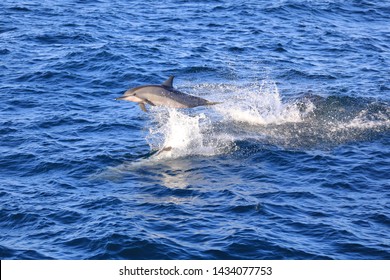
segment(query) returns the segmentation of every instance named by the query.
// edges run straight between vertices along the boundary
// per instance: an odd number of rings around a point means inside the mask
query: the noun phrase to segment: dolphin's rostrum
[[[146,112],[147,111],[145,105],[148,104],[152,106],[163,106],[175,108],[191,108],[199,106],[206,106],[218,104],[220,102],[211,102],[205,99],[183,93],[173,88],[173,82],[174,76],[170,76],[162,85],[149,85],[141,86],[130,89],[126,91],[122,97],[116,98],[116,100],[125,100],[135,102],[137,102],[142,110]]]

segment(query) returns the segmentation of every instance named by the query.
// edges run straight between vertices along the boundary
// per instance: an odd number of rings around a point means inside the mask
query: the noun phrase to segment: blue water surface
[[[83,1],[79,0],[25,1],[3,0],[0,7],[0,259],[390,259],[390,2],[375,0],[310,0],[240,1],[227,0],[195,1],[190,0],[138,1],[113,0]],[[134,103],[114,100],[129,88],[145,84],[160,84],[171,75],[176,76],[174,84],[181,91],[222,103],[216,106],[190,109],[151,108],[147,114]]]

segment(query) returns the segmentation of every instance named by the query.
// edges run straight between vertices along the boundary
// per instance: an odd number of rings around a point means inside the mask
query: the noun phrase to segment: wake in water
[[[199,85],[190,89],[194,95],[201,95],[206,92],[214,99],[224,102],[214,107],[191,110],[179,110],[163,108],[155,108],[151,114],[149,134],[147,140],[152,150],[157,151],[154,155],[157,159],[166,158],[178,158],[192,155],[211,156],[230,153],[240,148],[238,142],[252,142],[280,146],[291,149],[325,148],[352,141],[368,139],[377,134],[388,130],[390,125],[390,110],[387,104],[364,101],[347,97],[332,97],[324,98],[314,95],[306,96],[293,100],[283,100],[274,81],[267,80],[260,83],[243,86],[213,84]]]
[[[170,171],[174,165],[180,164],[179,170],[191,169],[191,167],[183,167],[184,162],[178,159],[192,156],[212,156],[230,154],[241,149],[247,154],[256,152],[260,149],[275,146],[285,149],[328,149],[344,143],[356,141],[369,141],[390,130],[390,108],[388,104],[375,101],[348,97],[339,97],[331,96],[326,98],[315,95],[309,95],[293,100],[283,100],[274,82],[266,81],[261,83],[245,86],[207,84],[190,88],[191,94],[201,95],[207,92],[215,100],[220,100],[225,102],[214,107],[180,110],[158,107],[152,108],[150,112],[149,132],[146,138],[153,152],[140,160],[126,162],[118,166],[110,168],[95,177],[113,180],[119,180],[131,170],[136,170],[146,176],[145,170],[151,170],[150,176],[155,176],[152,171],[162,164]],[[164,180],[177,181],[179,173],[172,175],[174,180],[170,180],[169,172],[165,175]]]

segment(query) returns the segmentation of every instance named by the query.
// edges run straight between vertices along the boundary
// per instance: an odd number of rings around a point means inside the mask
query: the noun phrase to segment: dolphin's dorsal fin
[[[170,76],[162,85],[168,87],[173,87],[173,82],[174,76]]]

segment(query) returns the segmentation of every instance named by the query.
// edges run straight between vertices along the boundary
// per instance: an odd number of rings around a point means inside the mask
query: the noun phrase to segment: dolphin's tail
[[[212,102],[208,101],[206,105],[207,106],[215,105],[223,103],[224,102]]]

